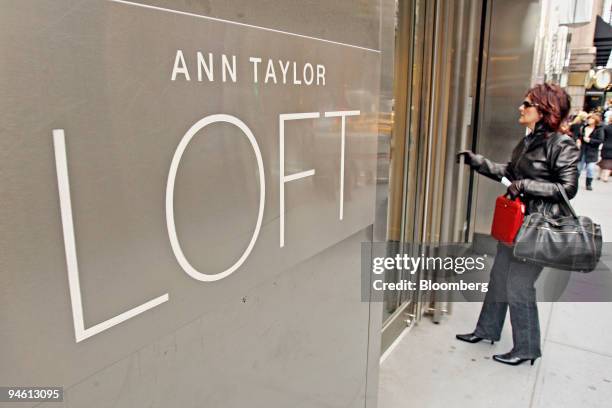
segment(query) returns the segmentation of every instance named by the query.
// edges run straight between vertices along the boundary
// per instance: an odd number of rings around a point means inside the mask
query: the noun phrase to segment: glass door
[[[469,143],[468,137],[473,115],[471,101],[477,89],[477,73],[481,33],[481,24],[485,3],[475,0],[459,0],[452,2],[441,0],[407,0],[397,2],[396,21],[394,91],[394,123],[391,137],[387,237],[389,255],[398,253],[416,257],[437,246],[461,240],[466,218],[467,189],[460,187],[465,185],[468,175],[454,160],[456,151]],[[403,292],[393,291],[385,293],[383,308],[382,351],[384,351],[407,326],[419,320],[423,314],[431,313],[436,322],[442,309],[441,300],[417,290]],[[417,281],[432,276],[424,276],[422,271],[412,274],[401,271],[390,271],[385,275],[386,282]]]
[[[418,219],[414,216],[405,216],[409,214],[416,215],[417,199],[416,188],[417,175],[419,126],[421,118],[421,108],[423,65],[424,60],[427,6],[425,0],[409,0],[397,2],[394,81],[394,123],[391,139],[388,222],[387,227],[387,240],[390,253],[403,253],[413,241]],[[387,291],[384,297],[383,309],[382,350],[384,351],[394,340],[414,319],[414,291]],[[385,282],[398,282],[404,279],[413,280],[417,277],[401,271],[393,270],[386,273]]]

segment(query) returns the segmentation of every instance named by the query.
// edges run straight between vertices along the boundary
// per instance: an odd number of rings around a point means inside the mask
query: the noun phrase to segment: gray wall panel
[[[66,386],[66,406],[343,406],[363,406],[368,336],[380,334],[369,323],[369,305],[360,302],[359,251],[374,221],[380,64],[379,39],[380,10],[378,1],[314,3],[306,11],[301,3],[263,2],[155,2],[159,6],[222,18],[343,42],[356,47],[111,1],[63,1],[13,2],[3,5],[0,15],[0,48],[5,56],[0,66],[0,133],[2,206],[0,212],[3,252],[0,260],[1,384]],[[168,238],[165,203],[166,183],[174,153],[185,132],[202,117],[221,113],[236,116],[251,129],[260,148],[264,166],[266,189],[262,229],[249,257],[235,273],[215,282],[200,282],[187,275],[177,263]],[[258,213],[260,176],[252,146],[235,126],[216,123],[197,133],[184,154],[177,175],[174,200],[177,234],[188,261],[201,272],[214,274],[234,263],[249,243]],[[85,325],[86,329],[166,293],[170,300],[80,342],[75,342],[52,133],[52,129],[64,129]],[[315,176],[286,183],[285,248],[279,248],[279,113],[359,110],[361,115],[347,119],[343,220],[338,219],[340,196],[340,119],[324,118],[286,122],[285,175],[315,168]],[[254,83],[250,56],[326,65],[326,86],[263,83],[264,67],[260,66],[258,83]],[[215,82],[197,81],[196,51],[215,54]],[[220,81],[220,55],[237,56],[237,83]],[[170,79],[177,50],[182,50],[192,79]],[[354,7],[360,11],[350,18],[339,11]],[[378,354],[369,363],[378,364]]]
[[[522,0],[510,2],[499,0],[488,2],[491,8],[488,44],[488,51],[485,55],[486,61],[486,78],[484,84],[484,96],[481,101],[477,152],[496,162],[507,162],[514,147],[523,136],[525,130],[518,122],[518,107],[531,84],[534,44],[538,27],[540,11],[539,0]],[[475,208],[476,214],[474,232],[484,234],[490,234],[495,198],[506,190],[502,185],[481,176],[477,176],[477,194]]]

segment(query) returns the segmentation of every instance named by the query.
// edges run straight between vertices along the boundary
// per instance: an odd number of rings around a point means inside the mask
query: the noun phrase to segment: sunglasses
[[[540,106],[536,103],[533,103],[526,100],[524,100],[521,105],[522,107],[527,108]]]

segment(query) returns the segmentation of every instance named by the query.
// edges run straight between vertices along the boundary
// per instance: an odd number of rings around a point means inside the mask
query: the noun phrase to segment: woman
[[[588,114],[583,111],[579,111],[569,125],[569,130],[575,140],[578,140],[580,138],[582,129],[585,123]]]
[[[580,141],[580,152],[579,174],[586,168],[586,189],[590,191],[592,190],[592,182],[595,172],[595,166],[599,158],[599,145],[603,142],[604,136],[603,128],[600,125],[601,120],[599,115],[595,113],[592,113],[588,115],[586,123],[581,132]]]
[[[517,145],[512,153],[511,160],[506,164],[494,163],[482,156],[469,151],[461,151],[457,156],[478,173],[498,181],[505,177],[512,182],[507,192],[512,197],[520,196],[525,204],[527,213],[538,212],[553,216],[568,215],[559,188],[563,188],[570,199],[577,193],[579,151],[571,137],[557,131],[569,112],[570,98],[564,90],[553,84],[540,84],[528,90],[524,101],[519,107],[519,123],[531,130]],[[475,331],[471,333],[456,335],[457,339],[471,343],[476,343],[484,339],[492,342],[499,340],[507,309],[509,308],[514,346],[510,352],[493,356],[495,361],[516,366],[530,359],[532,364],[541,356],[539,322],[534,284],[543,267],[523,262],[513,257],[512,248],[500,242],[491,272],[489,286]]]
[[[601,169],[601,180],[607,183],[612,167],[612,124],[608,122],[608,125],[604,127],[604,138],[603,147],[601,151],[601,155],[602,159],[598,164]]]

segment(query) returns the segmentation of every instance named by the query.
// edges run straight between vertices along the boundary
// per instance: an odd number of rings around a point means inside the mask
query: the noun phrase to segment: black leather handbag
[[[550,217],[540,213],[534,213],[527,215],[516,237],[513,253],[515,257],[523,261],[541,266],[573,271],[590,272],[597,266],[602,253],[602,237],[600,225],[593,222],[590,218],[583,216],[577,216],[569,201],[564,188],[557,184],[565,204],[572,215],[563,217]]]

